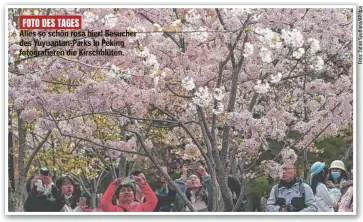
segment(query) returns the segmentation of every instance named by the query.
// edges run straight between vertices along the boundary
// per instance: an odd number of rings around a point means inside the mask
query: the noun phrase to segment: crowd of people
[[[329,169],[323,162],[317,162],[312,165],[310,185],[303,182],[297,175],[297,170],[295,164],[285,162],[282,166],[282,177],[278,184],[272,187],[270,194],[264,193],[261,199],[261,211],[275,212],[353,212],[353,184],[343,162],[335,159],[331,164]],[[143,171],[134,171],[128,177],[116,179],[110,183],[100,199],[99,208],[106,212],[187,212],[192,211],[182,197],[177,193],[175,189],[162,175],[161,179],[162,188],[154,192],[148,183]],[[80,212],[85,211],[80,199],[81,191],[80,186],[74,182],[72,178],[67,176],[58,178],[54,185],[49,172],[46,168],[42,168],[40,174],[30,177],[27,184],[28,196],[24,204],[24,211],[29,212]],[[174,180],[176,185],[189,201],[192,207],[199,212],[212,212],[212,179],[203,166],[198,166],[194,171],[183,165],[181,177]],[[240,193],[240,182],[229,175],[228,183],[235,205]],[[167,168],[162,169],[167,173]]]

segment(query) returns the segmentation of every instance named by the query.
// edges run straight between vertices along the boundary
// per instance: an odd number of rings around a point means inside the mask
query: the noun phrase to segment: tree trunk
[[[213,198],[216,198],[215,201],[217,205],[216,208],[216,212],[223,212],[225,210],[225,206],[223,198],[221,198],[221,191],[219,186],[217,182],[216,181],[217,186],[217,190],[215,191],[216,195],[217,196]]]
[[[23,121],[20,117],[21,111],[17,111],[18,121],[18,129],[19,141],[18,162],[19,176],[17,184],[15,191],[15,197],[14,195],[16,207],[17,208],[21,211],[22,211],[23,201],[24,203],[25,186],[26,178],[27,174],[25,170],[25,166],[26,166],[24,162],[26,153],[26,134]]]
[[[15,188],[15,183],[14,168],[14,164],[13,147],[13,141],[12,132],[9,131],[8,136],[8,166],[9,180],[12,192],[14,192]]]
[[[8,212],[14,212],[18,211],[16,209],[17,204],[16,201],[17,198],[15,197],[15,193],[10,190],[9,192],[8,190]]]
[[[307,151],[305,148],[304,153],[304,161],[303,159],[304,163],[303,162],[304,168],[303,166],[304,170],[304,175],[303,177],[304,181],[308,181],[307,178],[308,180],[309,172],[308,160],[307,157],[308,159],[307,155]]]
[[[232,211],[233,207],[233,200],[230,189],[229,188],[227,184],[227,180],[224,171],[218,170],[216,170],[217,175],[217,179],[222,196],[224,203],[224,211],[228,211],[226,212]]]
[[[15,182],[14,157],[13,138],[12,128],[12,124],[11,111],[9,107],[8,112],[8,161],[8,168],[9,182],[8,186],[12,189],[8,189],[8,211],[13,213],[16,209],[16,200],[14,197],[15,186]]]
[[[126,159],[122,154],[120,157],[118,169],[118,178],[124,178],[127,174],[126,169],[127,163]]]
[[[90,199],[91,208],[94,209],[97,207],[97,192],[96,181],[97,180],[93,179],[91,181],[91,201]]]
[[[94,209],[97,207],[97,195],[95,191],[92,191],[91,196],[91,208]]]
[[[352,150],[353,146],[354,145],[350,145],[348,149],[346,151],[342,159],[340,159],[344,162],[346,160],[348,160],[352,155],[353,157],[353,148]]]
[[[234,178],[240,178],[241,176],[241,175],[238,170],[237,163],[237,162],[236,158],[229,158],[232,160],[231,163],[231,173]]]
[[[239,197],[237,199],[236,204],[233,209],[232,211],[235,212],[239,210],[241,206],[240,204],[243,200],[243,199],[245,196],[246,187],[247,183],[246,185],[246,181],[243,177],[241,180],[241,191]],[[243,174],[242,171],[241,174]]]
[[[8,188],[9,188],[7,191],[9,195],[8,196],[8,207],[9,205],[8,211],[10,212],[14,212],[16,209],[16,200],[14,197],[15,185],[14,166],[13,146],[12,139],[12,132],[9,131],[8,136],[8,165],[9,181]]]

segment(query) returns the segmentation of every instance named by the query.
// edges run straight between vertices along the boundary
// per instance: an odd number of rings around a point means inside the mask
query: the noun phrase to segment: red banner
[[[68,15],[46,16],[36,16],[32,15],[34,16],[20,16],[19,19],[20,29],[81,29],[82,27],[82,16],[80,15]]]

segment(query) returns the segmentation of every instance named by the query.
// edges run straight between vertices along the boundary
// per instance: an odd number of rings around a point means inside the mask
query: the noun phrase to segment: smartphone
[[[87,197],[80,197],[80,206],[81,210],[82,208],[86,208],[87,206]]]

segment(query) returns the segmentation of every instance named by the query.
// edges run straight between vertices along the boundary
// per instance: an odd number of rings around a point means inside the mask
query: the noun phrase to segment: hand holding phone
[[[202,166],[199,166],[197,169],[197,173],[201,176],[199,177],[203,177],[207,175],[206,169]]]
[[[80,207],[83,212],[86,207],[87,209],[87,197],[80,197]]]
[[[183,175],[184,173],[187,174],[188,172],[189,170],[190,172],[190,167],[188,165],[184,165],[182,169]]]
[[[117,183],[116,184],[117,186],[121,183],[122,179],[123,178],[117,178],[113,181]]]
[[[182,172],[182,179],[186,181],[187,180],[188,172],[189,170],[190,172],[190,170],[189,166],[185,165],[183,165]]]
[[[52,178],[50,176],[46,176],[42,175],[41,178],[42,181],[45,186],[47,186],[52,183]]]
[[[161,175],[161,182],[163,183],[167,183],[168,181],[167,180],[163,175],[162,173]],[[166,174],[168,174],[168,172],[167,167],[163,166],[165,167],[162,167],[162,171]]]
[[[141,188],[143,188],[146,182],[146,180],[141,176],[135,176],[135,183]]]

